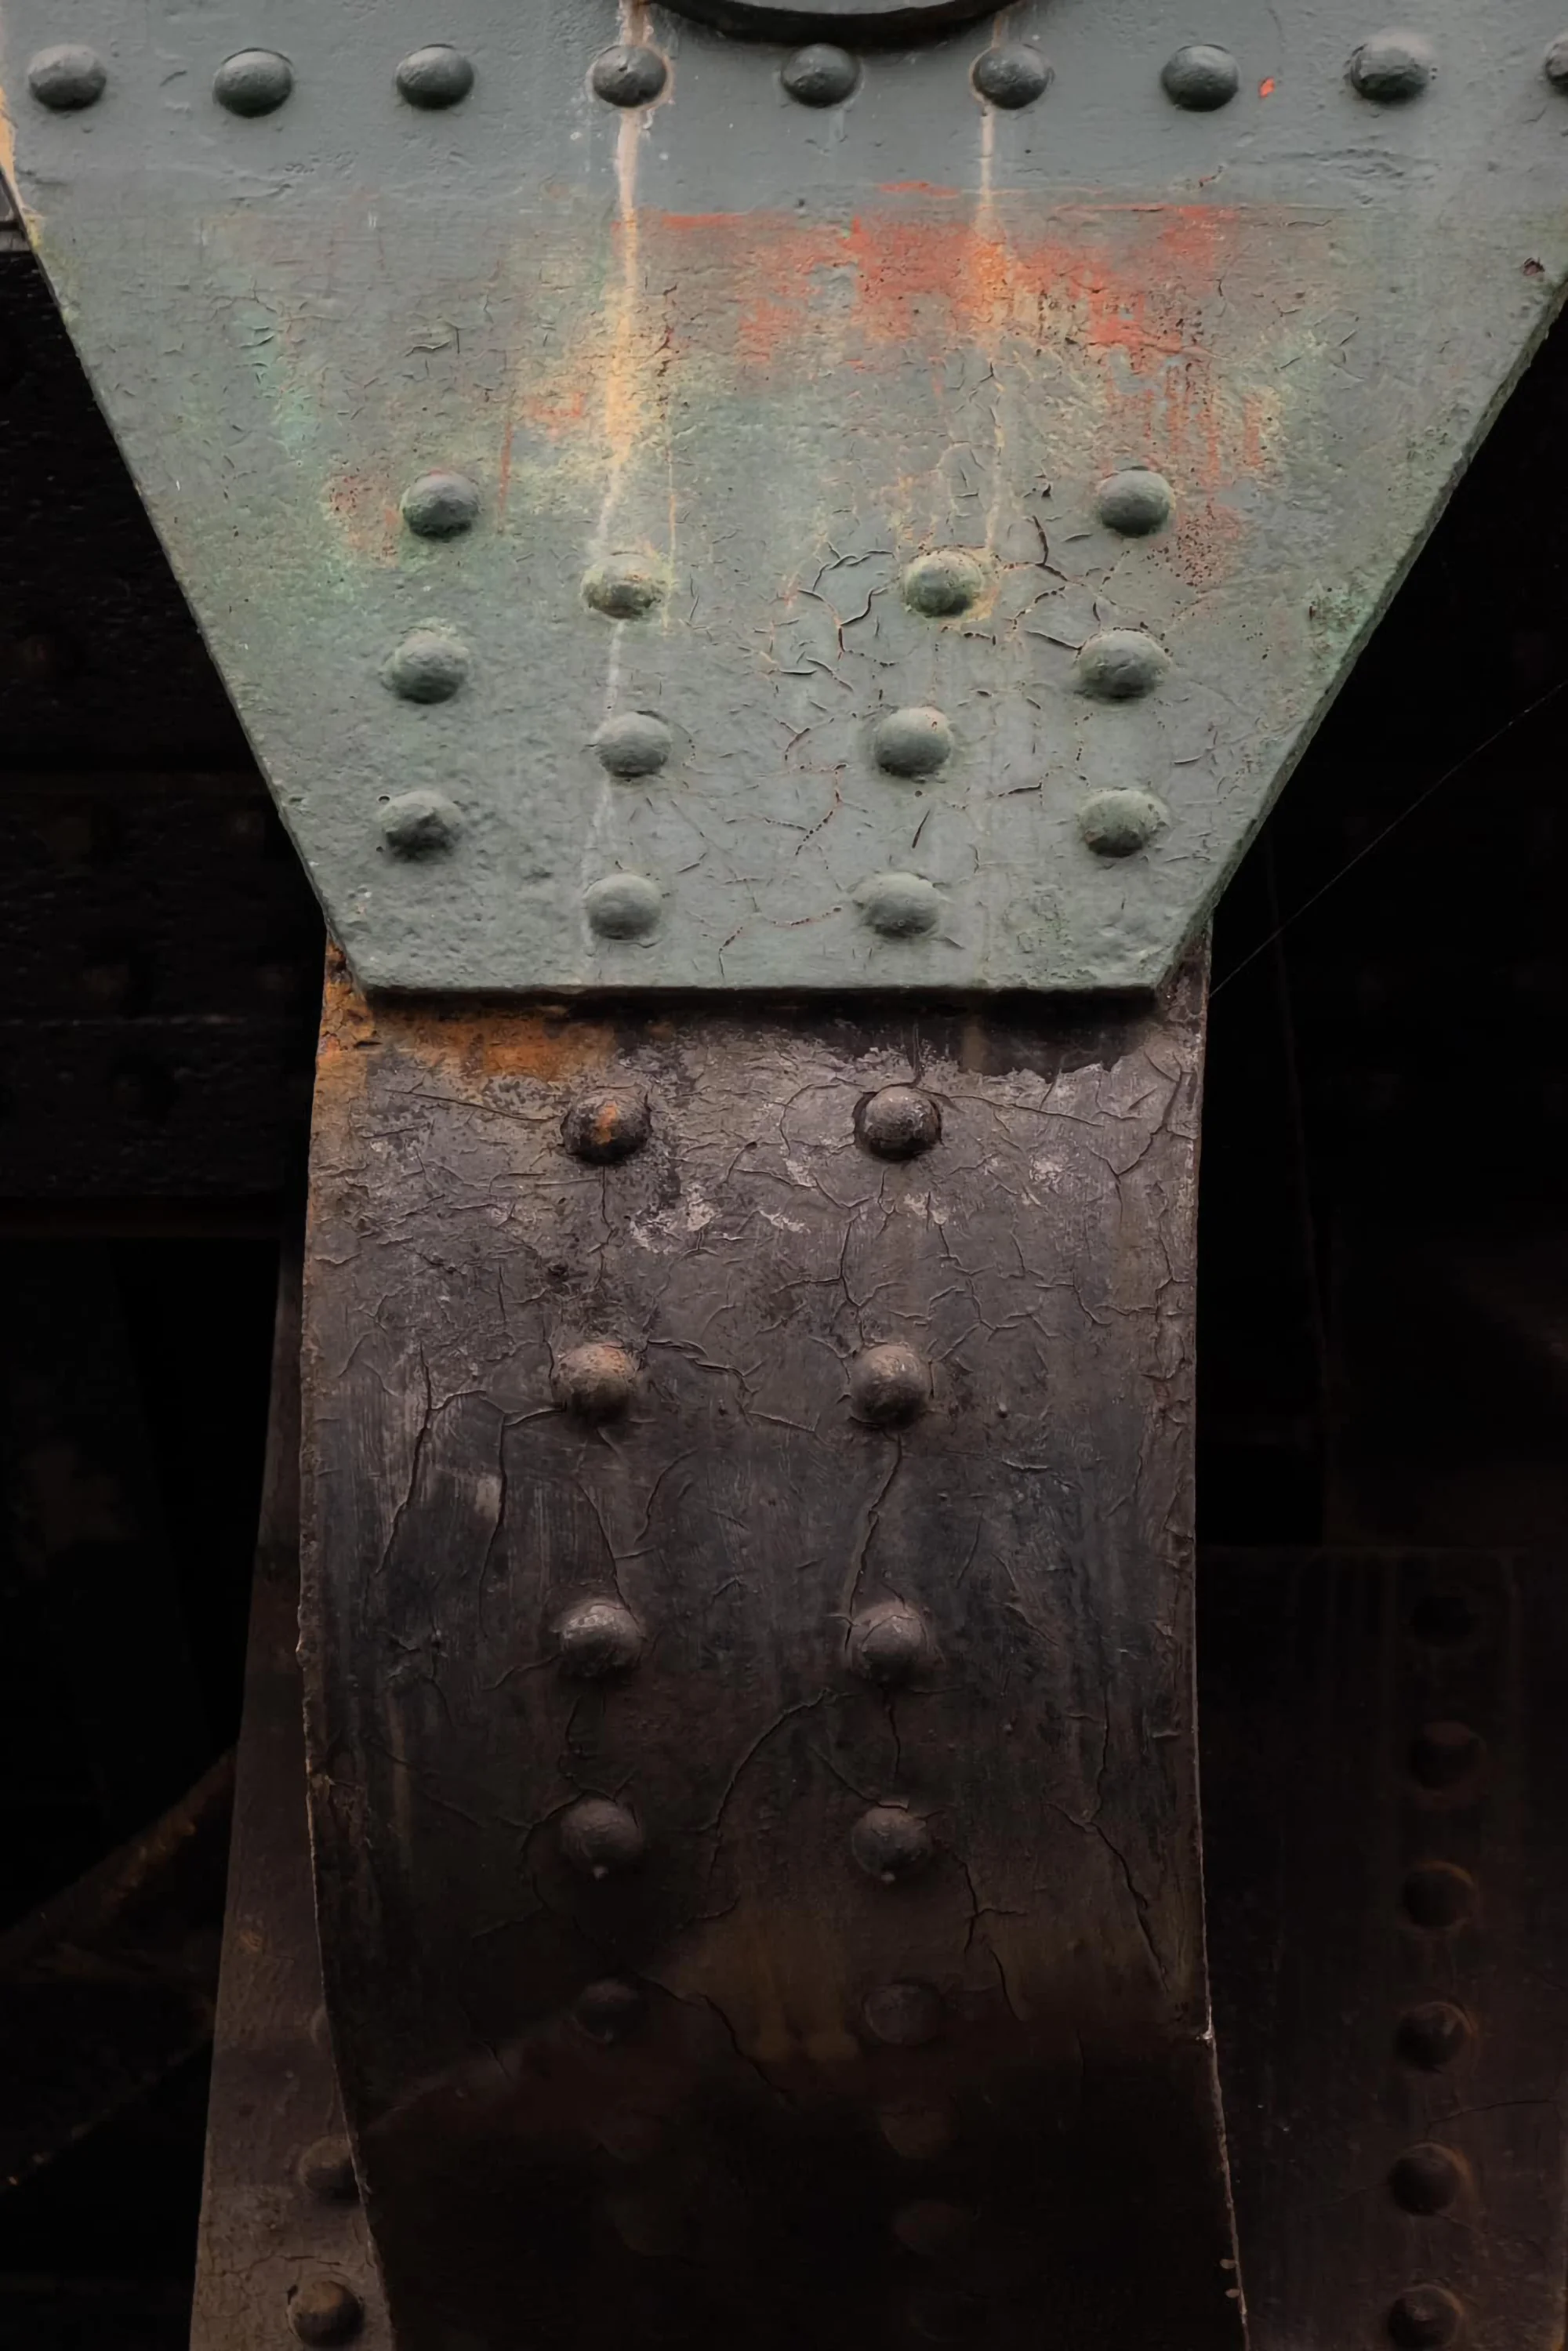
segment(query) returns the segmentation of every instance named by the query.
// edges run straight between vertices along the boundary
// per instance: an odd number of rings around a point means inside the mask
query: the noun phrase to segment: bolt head
[[[637,1373],[634,1360],[625,1348],[611,1343],[591,1343],[568,1351],[555,1364],[552,1381],[557,1402],[565,1409],[594,1423],[617,1418],[628,1409],[636,1393]]]
[[[607,1979],[589,1984],[579,1994],[572,2007],[572,2016],[580,2030],[594,2041],[608,2044],[625,2039],[640,2026],[645,2017],[647,2001],[640,1988],[620,1980]]]
[[[1102,481],[1096,497],[1097,517],[1106,527],[1129,537],[1149,536],[1166,527],[1174,509],[1174,495],[1166,477],[1149,468],[1127,467]]]
[[[1427,2072],[1440,2072],[1462,2055],[1471,2038],[1471,2026],[1464,2012],[1451,2002],[1435,2000],[1411,2008],[1399,2019],[1396,2037],[1396,2051],[1403,2062]]]
[[[1424,93],[1437,70],[1431,47],[1419,35],[1395,28],[1375,36],[1360,45],[1353,54],[1347,68],[1348,78],[1358,94],[1380,105],[1407,103]]]
[[[972,85],[979,95],[995,107],[1011,111],[1026,107],[1044,94],[1052,78],[1052,68],[1039,50],[1029,43],[1014,42],[996,46],[980,54],[971,71]]]
[[[646,617],[659,602],[664,593],[664,583],[645,561],[634,556],[622,555],[610,558],[589,572],[582,584],[583,597],[591,608],[612,619],[631,620]]]
[[[358,2187],[350,2144],[345,2135],[332,2135],[318,2139],[306,2148],[297,2166],[297,2178],[307,2193],[323,2203],[348,2203],[358,2199]]]
[[[852,96],[860,79],[857,60],[843,48],[826,43],[812,43],[798,50],[786,60],[781,69],[781,81],[787,93],[799,103],[814,108],[826,108],[841,103]]]
[[[565,1860],[580,1875],[596,1881],[627,1873],[640,1864],[645,1854],[645,1840],[640,1823],[627,1808],[608,1799],[588,1798],[572,1804],[562,1816],[559,1832],[560,1848]]]
[[[1081,807],[1078,817],[1079,832],[1086,846],[1098,856],[1121,859],[1145,849],[1168,820],[1168,810],[1154,794],[1136,788],[1112,789],[1092,795]]]
[[[560,1670],[575,1679],[598,1679],[630,1671],[638,1662],[643,1649],[643,1633],[632,1614],[621,1602],[601,1598],[582,1602],[565,1613],[555,1628]]]
[[[888,1086],[862,1098],[854,1113],[855,1133],[863,1147],[881,1158],[905,1161],[933,1146],[941,1137],[942,1126],[939,1107],[928,1094],[911,1086]]]
[[[937,549],[920,556],[905,569],[902,591],[910,609],[926,618],[952,618],[967,612],[981,596],[985,586],[985,572],[978,559],[962,549]]]
[[[419,48],[403,58],[396,69],[395,85],[400,96],[410,105],[428,111],[456,105],[468,96],[475,83],[475,69],[469,57],[448,44],[434,44]]]
[[[412,632],[387,659],[382,674],[385,684],[401,698],[421,704],[435,704],[451,698],[460,691],[469,674],[470,657],[467,648],[456,636],[440,629],[425,628]]]
[[[1441,1862],[1417,1864],[1406,1874],[1402,1892],[1403,1906],[1410,1923],[1427,1932],[1448,1932],[1469,1921],[1475,1909],[1476,1884],[1468,1872],[1457,1865]]]
[[[672,731],[664,721],[653,713],[631,712],[606,722],[593,737],[593,751],[608,772],[619,778],[632,779],[655,774],[668,763],[673,745]]]
[[[422,788],[396,797],[386,802],[380,811],[381,831],[388,847],[398,858],[415,861],[445,853],[454,847],[462,828],[461,813],[446,796],[433,789]]]
[[[234,115],[256,119],[277,110],[290,96],[294,86],[293,69],[287,58],[275,51],[252,47],[234,54],[219,67],[214,78],[213,93],[218,103]]]
[[[1449,2208],[1458,2196],[1465,2181],[1462,2162],[1449,2148],[1436,2143],[1422,2143],[1405,2150],[1396,2160],[1387,2175],[1390,2193],[1401,2209],[1416,2216],[1430,2217]]]
[[[624,872],[604,877],[583,893],[584,910],[591,928],[602,938],[618,941],[639,941],[648,938],[658,929],[662,913],[662,896],[657,884],[647,876]]]
[[[289,2290],[287,2316],[297,2339],[308,2346],[338,2346],[351,2340],[361,2331],[364,2314],[359,2296],[339,2280],[319,2276],[306,2280]]]
[[[27,70],[27,84],[34,99],[52,111],[78,111],[97,103],[107,87],[107,69],[99,55],[82,44],[62,44],[42,49],[31,58]]]
[[[873,735],[873,752],[877,764],[886,772],[904,778],[932,775],[950,758],[954,747],[951,729],[944,715],[932,707],[905,707],[887,713],[876,723]]]
[[[651,1131],[651,1113],[647,1097],[621,1090],[581,1096],[569,1107],[562,1123],[563,1142],[573,1156],[593,1165],[615,1165],[632,1156],[647,1144]]]
[[[855,1417],[873,1426],[899,1426],[912,1419],[925,1410],[930,1402],[931,1382],[928,1366],[914,1348],[903,1343],[884,1343],[863,1349],[853,1360],[849,1368],[850,1406]]]
[[[928,2045],[941,2032],[944,2018],[944,2003],[938,1991],[929,1984],[917,1981],[894,1981],[877,1987],[866,1996],[862,2011],[866,2027],[874,2039],[890,2047],[911,2048]]]
[[[1413,1741],[1410,1759],[1412,1774],[1421,1787],[1435,1792],[1452,1791],[1475,1775],[1485,1757],[1485,1742],[1466,1723],[1437,1719],[1423,1726]]]
[[[851,1850],[855,1862],[866,1875],[885,1886],[900,1884],[920,1874],[929,1863],[934,1849],[931,1834],[925,1820],[900,1804],[879,1804],[867,1809],[855,1823],[851,1834]]]
[[[594,94],[606,102],[624,109],[648,105],[661,94],[667,79],[665,60],[653,48],[642,45],[620,44],[603,51],[594,61],[589,77]]]
[[[930,933],[940,919],[940,900],[935,884],[925,878],[906,872],[888,872],[871,877],[855,893],[855,902],[864,923],[880,935],[888,939],[907,940]]]
[[[1234,99],[1240,82],[1236,59],[1225,49],[1200,42],[1181,47],[1168,59],[1161,73],[1162,87],[1172,102],[1186,110],[1215,111]]]
[[[1409,2288],[1394,2301],[1387,2314],[1387,2333],[1400,2351],[1441,2351],[1457,2338],[1462,2321],[1462,2308],[1455,2296],[1442,2286],[1425,2284]]]
[[[1080,651],[1075,669],[1078,690],[1099,700],[1123,701],[1141,697],[1160,683],[1169,667],[1168,656],[1152,637],[1138,630],[1107,630],[1091,638]]]
[[[926,1660],[929,1646],[925,1622],[917,1611],[902,1601],[886,1601],[858,1614],[851,1626],[848,1643],[848,1661],[852,1672],[883,1688],[904,1686]]]

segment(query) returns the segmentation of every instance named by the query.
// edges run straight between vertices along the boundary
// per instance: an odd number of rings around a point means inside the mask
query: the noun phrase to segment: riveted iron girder
[[[1568,101],[1543,69],[1560,0],[1425,0],[1416,41],[1380,35],[1364,0],[1281,13],[1216,0],[1205,17],[1068,0],[887,49],[834,9],[839,59],[809,61],[630,1],[564,0],[546,10],[466,0],[435,22],[415,0],[329,12],[290,0],[124,9],[106,0],[5,0],[3,85],[26,220],[358,977],[372,988],[1078,988],[1155,982],[1202,917],[1554,303],[1568,255]]]

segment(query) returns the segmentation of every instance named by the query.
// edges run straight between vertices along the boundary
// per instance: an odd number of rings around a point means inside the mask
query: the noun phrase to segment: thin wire
[[[1568,677],[1563,677],[1512,716],[1437,778],[1274,928],[1218,981],[1210,991],[1211,1002],[1396,831],[1416,815],[1440,789],[1568,687]]]

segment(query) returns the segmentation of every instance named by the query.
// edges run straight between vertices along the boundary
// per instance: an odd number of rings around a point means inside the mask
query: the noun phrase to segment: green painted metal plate
[[[1557,298],[1568,259],[1568,99],[1542,68],[1565,0],[1426,0],[1415,45],[1383,42],[1368,0],[1278,10],[1211,0],[1201,16],[1110,0],[1023,1],[996,23],[1052,69],[1032,103],[991,103],[970,78],[1014,97],[992,21],[860,51],[847,99],[800,103],[788,52],[626,0],[391,0],[322,7],[318,0],[4,0],[3,82],[22,208],[91,373],[356,974],[371,988],[1077,989],[1155,984],[1199,924]],[[592,85],[632,93],[664,74],[652,104],[612,104]]]

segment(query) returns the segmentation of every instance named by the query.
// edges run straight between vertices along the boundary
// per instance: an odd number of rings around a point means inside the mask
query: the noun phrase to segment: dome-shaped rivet
[[[363,2307],[358,2296],[341,2281],[316,2276],[290,2288],[286,2307],[288,2322],[298,2341],[309,2346],[334,2346],[349,2342],[360,2334],[363,2322]]]
[[[1404,1909],[1413,1924],[1424,1930],[1437,1932],[1450,1930],[1469,1921],[1474,1913],[1476,1891],[1474,1880],[1466,1870],[1448,1863],[1434,1862],[1417,1865],[1406,1875],[1402,1891]]]
[[[606,102],[624,109],[649,104],[662,93],[668,73],[664,60],[656,51],[645,46],[624,44],[608,48],[594,60],[590,78],[593,92]]]
[[[468,96],[475,83],[475,70],[470,58],[450,45],[439,44],[421,47],[404,57],[396,68],[395,82],[398,92],[406,102],[421,110],[438,110],[457,104]]]
[[[889,2101],[876,2109],[876,2122],[883,2139],[894,2153],[908,2162],[936,2161],[950,2147],[957,2132],[957,2111],[950,2099],[907,2099]]]
[[[1551,44],[1545,53],[1542,62],[1542,71],[1553,87],[1561,91],[1568,91],[1568,32],[1557,37]]]
[[[930,1401],[930,1371],[914,1347],[895,1342],[872,1345],[856,1355],[849,1369],[850,1406],[856,1417],[873,1426],[894,1426],[908,1421],[925,1409]]]
[[[1440,2072],[1462,2055],[1471,2038],[1471,2027],[1464,2012],[1449,2001],[1433,2001],[1412,2007],[1399,2020],[1396,2033],[1396,2048],[1401,2060],[1426,2072]]]
[[[636,1392],[637,1375],[635,1362],[624,1347],[610,1343],[591,1343],[571,1349],[559,1358],[553,1369],[552,1383],[557,1401],[562,1407],[596,1423],[612,1418],[627,1410]]]
[[[939,1107],[929,1095],[914,1087],[891,1085],[863,1098],[854,1113],[855,1132],[863,1147],[881,1158],[906,1160],[921,1154],[940,1140],[942,1126]]]
[[[596,1679],[630,1671],[639,1661],[643,1646],[643,1632],[629,1610],[618,1601],[600,1597],[579,1604],[563,1614],[555,1629],[560,1669],[573,1678]]]
[[[924,1819],[902,1805],[880,1804],[869,1808],[855,1823],[850,1838],[853,1858],[866,1875],[885,1885],[894,1885],[917,1875],[929,1862],[933,1850],[932,1835]]]
[[[402,859],[417,860],[443,854],[453,847],[463,826],[459,810],[446,796],[432,789],[420,788],[390,799],[380,810],[380,826],[388,848]]]
[[[387,685],[402,699],[423,704],[436,704],[457,695],[468,676],[471,663],[467,648],[457,637],[444,631],[426,628],[413,631],[387,659],[382,674]]]
[[[859,68],[853,57],[842,48],[827,43],[814,43],[802,47],[787,58],[780,71],[783,87],[795,101],[814,108],[827,108],[845,101],[853,92],[859,80]]]
[[[435,471],[419,477],[404,493],[400,506],[404,524],[416,537],[441,541],[456,537],[469,529],[477,518],[480,504],[478,490],[468,478],[455,472]]]
[[[929,1644],[921,1614],[902,1601],[885,1601],[860,1613],[852,1623],[846,1649],[850,1668],[862,1677],[885,1688],[902,1686],[925,1661]]]
[[[322,2203],[349,2203],[357,2200],[358,2187],[350,2144],[345,2136],[336,2135],[318,2138],[306,2148],[296,2165],[296,2175],[303,2190]]]
[[[629,1091],[610,1091],[581,1096],[570,1105],[562,1123],[562,1137],[567,1149],[576,1157],[593,1165],[613,1165],[631,1157],[647,1143],[651,1131],[651,1111],[646,1096]]]
[[[1107,630],[1088,640],[1077,656],[1076,681],[1080,691],[1103,700],[1122,701],[1140,697],[1158,684],[1169,668],[1168,656],[1153,638],[1140,631]]]
[[[862,2004],[862,2013],[867,2029],[877,2041],[890,2047],[912,2048],[928,2045],[942,2030],[945,2005],[936,1988],[921,1981],[904,1980],[880,1985],[868,1993]]]
[[[1433,77],[1436,64],[1429,46],[1420,36],[1403,30],[1388,30],[1375,36],[1360,45],[1353,54],[1347,68],[1349,80],[1361,96],[1378,104],[1406,103],[1425,92]]]
[[[622,778],[635,778],[655,774],[666,765],[671,754],[673,737],[665,722],[652,713],[632,712],[607,721],[594,736],[592,747],[602,766],[612,774]]]
[[[1145,537],[1158,531],[1169,521],[1174,507],[1174,496],[1166,478],[1150,468],[1127,467],[1102,481],[1096,495],[1096,512],[1102,524],[1127,537]]]
[[[604,877],[583,893],[583,905],[591,930],[607,940],[633,941],[650,937],[658,928],[662,913],[662,895],[657,884],[647,876],[632,873],[617,873]]]
[[[1404,2151],[1391,2167],[1387,2181],[1393,2199],[1406,2212],[1427,2218],[1447,2210],[1458,2198],[1464,2184],[1464,2169],[1459,2158],[1449,2148],[1436,2143],[1421,2143]]]
[[[1009,110],[1019,110],[1035,101],[1045,92],[1052,78],[1052,68],[1038,49],[1027,43],[1018,42],[997,46],[980,54],[971,69],[971,81],[977,93],[993,106]]]
[[[888,872],[870,877],[854,894],[863,922],[883,937],[904,940],[924,935],[936,928],[940,917],[940,901],[935,885],[926,878],[905,872]]]
[[[891,2226],[895,2240],[906,2250],[925,2260],[942,2260],[952,2258],[967,2249],[975,2231],[975,2215],[969,2209],[944,2200],[929,2199],[908,2203],[894,2215]]]
[[[1422,1787],[1434,1792],[1451,1791],[1477,1772],[1484,1757],[1484,1742],[1469,1726],[1458,1721],[1437,1720],[1424,1725],[1413,1740],[1410,1760],[1413,1776]]]
[[[1109,858],[1124,858],[1145,849],[1168,820],[1168,810],[1154,794],[1137,788],[1113,788],[1092,795],[1081,807],[1077,818],[1081,839],[1095,854]]]
[[[585,1986],[572,2004],[572,2016],[580,2030],[593,2040],[607,2044],[625,2039],[640,2026],[646,2013],[646,1998],[637,1987],[620,1980],[605,1979]]]
[[[872,741],[873,757],[883,771],[904,778],[925,777],[935,772],[950,758],[954,746],[951,729],[944,715],[932,707],[904,707],[885,714],[874,726]]]
[[[240,117],[257,118],[277,110],[290,96],[295,82],[288,58],[275,51],[255,48],[235,53],[219,67],[213,82],[214,97],[226,110]]]
[[[97,102],[106,89],[108,78],[105,63],[96,52],[82,44],[60,44],[36,53],[27,68],[27,85],[35,100],[52,110],[63,112],[84,110]]]
[[[1209,111],[1225,106],[1236,94],[1240,82],[1236,59],[1225,49],[1207,44],[1191,44],[1177,50],[1165,65],[1161,76],[1162,87],[1172,102],[1186,110]]]
[[[664,591],[662,580],[643,560],[632,556],[614,556],[593,568],[585,578],[581,590],[585,600],[592,609],[612,619],[627,620],[645,617],[659,602]]]
[[[908,565],[903,578],[903,594],[910,609],[929,619],[956,617],[969,610],[984,591],[985,573],[979,560],[963,549],[937,549],[920,556]]]
[[[1406,2290],[1390,2306],[1386,2320],[1387,2334],[1400,2351],[1441,2351],[1457,2339],[1462,2321],[1462,2308],[1455,2296],[1444,2287],[1424,2283]]]
[[[626,1807],[610,1800],[587,1797],[571,1805],[562,1816],[559,1833],[562,1855],[576,1871],[597,1881],[629,1871],[642,1861],[646,1848],[643,1834],[633,1814]]]

